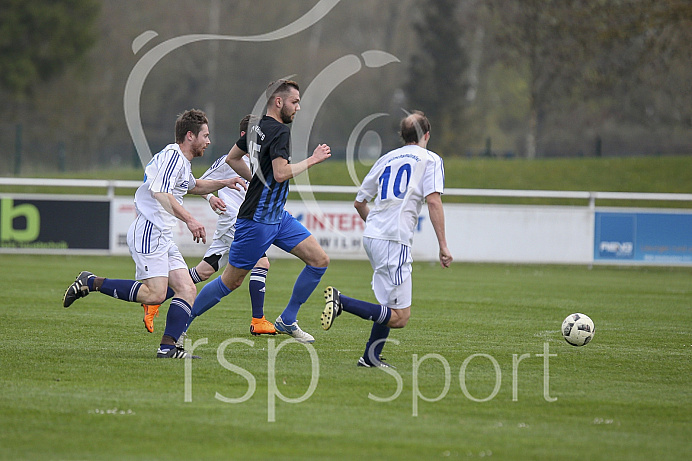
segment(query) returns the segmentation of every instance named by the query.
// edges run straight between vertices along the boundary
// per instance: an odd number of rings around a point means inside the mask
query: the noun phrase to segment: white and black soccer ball
[[[592,320],[587,315],[579,313],[575,313],[568,316],[562,323],[562,334],[565,340],[570,344],[574,346],[582,346],[588,344],[592,339],[595,332],[595,326]]]

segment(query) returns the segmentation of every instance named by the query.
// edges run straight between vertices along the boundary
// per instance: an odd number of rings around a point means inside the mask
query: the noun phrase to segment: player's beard
[[[294,117],[295,113],[291,114],[286,110],[287,106],[283,105],[285,106],[282,106],[280,114],[282,122],[285,124],[290,124],[292,121]]]
[[[191,149],[191,151],[193,155],[193,157],[202,157],[204,153],[204,149],[206,148],[206,144],[203,142],[198,144],[194,144]]]

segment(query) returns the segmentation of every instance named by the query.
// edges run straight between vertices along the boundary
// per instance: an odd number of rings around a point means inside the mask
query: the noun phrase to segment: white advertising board
[[[475,205],[445,204],[445,214],[448,245],[456,261],[538,263],[566,263],[589,264],[593,259],[593,211],[584,207]],[[315,237],[332,259],[367,259],[361,243],[363,223],[350,202],[318,202],[310,206],[300,201],[288,201],[286,207]],[[213,235],[217,216],[205,200],[195,197],[186,197],[184,205],[207,229],[207,245],[195,243],[185,225],[180,221],[174,232],[174,237],[184,256],[202,256]],[[126,238],[127,230],[135,215],[132,199],[116,197],[113,202],[111,237],[113,254],[128,254]],[[439,248],[425,205],[414,238],[413,258],[417,261],[437,261]],[[272,246],[267,253],[272,258],[293,257]]]
[[[451,204],[445,206],[447,237],[449,247],[456,261],[538,263],[564,263],[589,264],[593,261],[592,248],[594,223],[593,211],[586,207],[483,205],[459,205]]]
[[[177,226],[173,231],[175,240],[180,250],[184,256],[203,256],[212,238],[216,225],[217,215],[211,209],[207,201],[200,197],[185,197],[184,207],[199,221],[205,226],[207,237],[207,244],[195,243],[190,232],[182,221],[178,221]],[[111,248],[112,254],[121,255],[129,255],[127,243],[127,230],[137,215],[132,197],[115,197],[112,202],[111,217]]]
[[[302,223],[315,237],[332,259],[367,259],[361,240],[364,223],[355,210],[351,202],[320,202],[316,205],[306,206],[302,201],[287,201],[286,209]],[[215,230],[217,216],[211,209],[205,200],[197,197],[185,197],[184,207],[204,225],[207,233],[207,245],[195,243],[185,224],[180,221],[174,230],[174,239],[184,256],[203,256]],[[127,231],[135,216],[135,209],[132,199],[117,196],[112,202],[111,225],[112,254],[129,254],[127,243]],[[419,227],[416,232],[416,241],[424,241],[427,214],[419,219]],[[273,258],[292,257],[276,247],[272,247],[267,252],[268,256]],[[414,245],[414,258],[424,260],[426,253],[423,249],[424,245]],[[433,228],[428,224],[431,233]],[[435,237],[432,232],[433,242]],[[421,249],[417,254],[417,248]]]

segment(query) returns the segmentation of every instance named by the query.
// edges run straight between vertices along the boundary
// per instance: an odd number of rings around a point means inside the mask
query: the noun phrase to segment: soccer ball
[[[582,346],[588,344],[591,340],[595,332],[595,327],[593,321],[586,315],[579,313],[575,313],[568,316],[562,323],[562,335],[568,343],[574,346]]]

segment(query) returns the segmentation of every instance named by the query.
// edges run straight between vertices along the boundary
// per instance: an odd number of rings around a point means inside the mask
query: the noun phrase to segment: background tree
[[[500,49],[499,59],[516,67],[525,75],[529,110],[527,115],[525,152],[526,158],[534,158],[542,146],[544,152],[564,148],[566,132],[589,134],[599,140],[603,132],[615,131],[616,143],[625,148],[640,146],[645,132],[657,131],[656,125],[670,127],[676,123],[667,114],[671,106],[679,123],[684,120],[687,105],[678,101],[689,101],[689,91],[683,82],[689,60],[690,21],[692,14],[690,3],[679,0],[626,0],[607,2],[584,0],[551,1],[547,0],[527,0],[520,2],[493,0],[489,4],[493,13],[494,45]],[[628,145],[624,131],[628,131],[637,141]],[[655,116],[669,119],[659,125]]]
[[[520,2],[510,2],[495,0],[489,4],[494,14],[495,43],[501,50],[500,59],[521,69],[526,76],[529,112],[527,116],[525,144],[525,156],[530,159],[536,157],[540,126],[548,107],[554,100],[565,96],[578,73],[579,63],[583,62],[584,47],[579,42],[581,35],[575,33],[575,28],[588,21],[580,10],[572,10],[571,2],[558,2],[542,0],[527,0]]]
[[[93,45],[97,36],[93,26],[99,10],[97,0],[1,0],[0,5],[0,81],[0,86],[14,94],[25,94],[37,85],[50,79],[64,70],[67,65],[79,58]]]
[[[692,38],[692,3],[679,0],[630,0],[617,3],[608,8],[593,8],[591,12],[594,22],[598,25],[594,38],[593,52],[583,75],[583,94],[593,100],[600,100],[601,111],[611,114],[610,119],[631,133],[635,130],[648,133],[645,137],[633,136],[631,141],[621,135],[621,150],[644,146],[655,151],[672,140],[676,132],[689,132],[692,127],[692,92],[689,85],[690,77],[689,67]]]
[[[153,152],[172,140],[171,123],[182,110],[195,107],[214,113],[213,147],[199,164],[200,169],[235,142],[238,120],[250,110],[269,79],[295,74],[307,99],[309,85],[326,66],[347,55],[361,56],[365,50],[383,50],[401,61],[378,68],[364,67],[337,87],[322,106],[311,132],[311,144],[328,141],[336,159],[343,155],[351,131],[368,114],[386,112],[391,116],[375,119],[367,128],[380,134],[382,151],[397,147],[396,127],[402,108],[422,108],[432,119],[435,134],[431,148],[444,155],[481,155],[490,139],[493,156],[526,155],[529,121],[533,112],[535,155],[554,156],[590,155],[601,138],[603,155],[692,154],[692,92],[689,88],[692,4],[689,0],[467,0],[461,1],[399,0],[343,0],[318,23],[292,37],[266,42],[204,41],[178,48],[161,60],[147,77],[141,96],[142,125]],[[101,11],[94,18],[77,7],[82,1],[0,0],[0,96],[9,108],[10,120],[0,126],[0,159],[13,159],[17,120],[32,121],[23,125],[24,174],[100,168],[140,168],[123,114],[123,90],[129,74],[144,54],[160,43],[181,35],[216,32],[225,35],[245,36],[268,33],[293,22],[315,6],[317,0],[172,1],[168,0],[129,0],[125,9],[122,0],[91,0]],[[18,71],[26,43],[39,43],[42,50],[27,53],[52,58],[75,56],[75,48],[89,29],[98,39],[80,58],[63,59],[62,69]],[[133,54],[132,41],[146,30],[158,35]],[[35,33],[37,20],[52,15],[50,32]],[[0,162],[0,174],[12,173],[13,161]],[[256,11],[263,11],[261,22],[256,19]],[[58,46],[57,54],[45,51]]]
[[[424,111],[431,121],[435,131],[435,144],[437,149],[457,154],[460,150],[459,135],[465,107],[467,82],[465,77],[468,65],[467,54],[461,42],[461,28],[458,16],[459,1],[454,0],[427,0],[420,3],[419,10],[422,17],[412,25],[417,38],[408,67],[408,82],[404,85],[409,109],[419,109]]]

